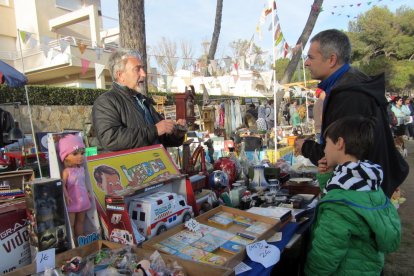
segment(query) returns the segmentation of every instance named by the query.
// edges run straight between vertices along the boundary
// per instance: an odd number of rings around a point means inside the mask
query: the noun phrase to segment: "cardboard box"
[[[259,222],[263,222],[271,225],[272,227],[257,237],[256,241],[260,241],[269,237],[279,230],[282,225],[281,221],[250,213],[237,209],[224,206],[219,206],[195,218],[200,223],[222,230],[233,233],[241,232],[248,227],[234,223],[227,227],[221,227],[208,221],[208,219],[218,212],[224,212],[242,216]],[[157,248],[154,245],[172,236],[185,229],[185,225],[181,224],[151,239],[143,244],[143,248],[154,250]],[[217,250],[212,253],[228,258],[224,266],[229,268],[233,268],[246,258],[247,254],[245,248],[236,254],[228,253],[222,250]],[[202,263],[198,262],[196,263],[200,264]]]
[[[0,200],[0,255],[1,259],[0,264],[0,275],[31,263],[31,259],[29,239],[26,210],[26,206],[24,198],[19,198],[11,199],[10,198]],[[33,179],[33,170],[22,170],[20,171],[13,171],[0,173],[0,183],[3,183],[11,189],[21,189],[23,192],[23,187],[24,183]]]
[[[0,275],[14,270],[17,268],[30,264],[31,260],[29,237],[27,223],[27,216],[25,210],[26,206],[23,198],[22,200],[14,201],[10,204],[0,204],[0,221],[2,222],[0,225],[0,254],[1,258],[0,265]]]
[[[164,261],[167,262],[177,261],[185,270],[187,274],[185,275],[194,276],[205,275],[214,276],[225,275],[223,276],[234,275],[233,271],[227,268],[220,267],[216,267],[208,265],[180,259],[174,256],[162,254],[161,255]],[[98,240],[84,246],[73,249],[60,254],[56,255],[56,265],[59,266],[68,260],[75,256],[85,257],[99,251],[101,248],[118,249],[125,246],[117,243],[100,240]],[[7,274],[9,276],[15,276],[35,274],[36,269],[36,264],[34,263]],[[147,258],[155,251],[134,247],[133,250],[140,258]]]
[[[84,235],[77,237],[76,244],[80,246],[85,245],[101,238],[101,230],[98,218],[96,205],[94,200],[91,200],[91,207],[86,212],[86,216],[84,222]],[[58,146],[58,141],[63,137],[68,134],[73,134],[82,136],[80,132],[73,132],[55,133],[48,133],[48,148],[49,158],[50,178],[61,178],[61,173],[64,167],[59,157]],[[86,188],[90,195],[93,195],[93,190],[90,182],[88,170],[85,159],[83,166],[85,170],[85,184]],[[69,235],[74,242],[74,240],[73,233],[70,233]],[[75,246],[75,242],[71,243]]]
[[[55,248],[58,253],[72,248],[70,236],[70,225],[66,207],[64,203],[63,188],[63,182],[59,179],[43,179],[29,182],[24,185],[27,215],[30,222],[29,226],[30,242],[32,246],[32,255],[36,252],[45,250],[51,248]]]

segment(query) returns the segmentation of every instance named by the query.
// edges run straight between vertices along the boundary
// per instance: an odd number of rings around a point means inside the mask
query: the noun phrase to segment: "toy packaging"
[[[89,176],[87,168],[86,160],[85,159],[81,167],[82,167],[85,173],[84,178],[84,184],[87,191],[90,197],[90,208],[86,212],[86,213],[83,225],[82,234],[78,236],[75,241],[75,233],[72,233],[72,229],[67,233],[73,243],[73,247],[75,245],[80,246],[85,245],[101,238],[101,231],[97,213],[95,201],[93,199],[93,190],[91,185]],[[50,174],[51,178],[56,178],[63,179],[62,174],[64,167],[64,165],[61,159],[61,153],[63,153],[59,151],[59,142],[62,138],[67,137],[70,135],[74,135],[82,137],[81,133],[72,131],[73,132],[53,133],[48,133],[48,148],[49,160]],[[67,148],[64,150],[68,150]]]
[[[71,248],[71,241],[69,236],[70,230],[68,216],[63,197],[63,182],[59,179],[47,179],[45,180],[35,180],[31,182],[25,183],[24,187],[29,225],[29,229],[30,243],[32,247],[32,257],[36,256],[36,252],[46,250],[50,248],[56,248],[57,253],[65,251]]]

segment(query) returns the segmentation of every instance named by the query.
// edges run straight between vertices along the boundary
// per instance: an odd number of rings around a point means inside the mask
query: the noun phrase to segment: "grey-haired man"
[[[142,66],[142,61],[140,55],[134,51],[120,49],[111,54],[108,65],[113,81],[112,88],[107,92],[98,97],[95,101],[92,112],[93,125],[95,129],[97,138],[101,146],[107,151],[115,151],[136,148],[156,144],[162,144],[166,147],[179,146],[183,143],[185,132],[176,131],[176,125],[186,126],[186,121],[182,119],[176,121],[170,120],[164,120],[161,115],[157,113],[153,106],[153,100],[141,94],[142,85],[146,77],[146,74]]]

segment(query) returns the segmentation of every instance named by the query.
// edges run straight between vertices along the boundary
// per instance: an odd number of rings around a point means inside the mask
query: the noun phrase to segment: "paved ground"
[[[409,175],[405,181],[401,186],[401,190],[403,191],[403,195],[406,199],[405,203],[402,204],[398,210],[400,215],[402,226],[402,239],[400,247],[397,252],[392,253],[387,256],[384,271],[384,275],[388,276],[395,275],[405,275],[409,276],[414,275],[414,202],[414,140],[410,140],[405,142],[408,153],[407,161],[410,166],[410,171]]]

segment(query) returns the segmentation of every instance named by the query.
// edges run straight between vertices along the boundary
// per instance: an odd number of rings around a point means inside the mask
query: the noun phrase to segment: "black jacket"
[[[345,116],[360,115],[367,117],[373,116],[377,118],[378,122],[375,129],[375,138],[373,146],[367,159],[378,164],[383,168],[384,178],[382,185],[385,194],[390,197],[397,187],[402,184],[409,172],[409,168],[406,162],[395,147],[389,124],[387,113],[387,101],[385,97],[385,79],[383,74],[374,77],[370,77],[351,67],[335,84],[331,91],[327,101],[322,120],[322,133],[334,121]],[[318,161],[324,156],[324,144],[319,144],[313,141],[305,141],[302,148],[302,154],[309,159],[316,165]]]
[[[184,142],[184,137],[179,137],[172,135],[166,135],[158,136],[155,125],[148,125],[144,117],[138,108],[135,96],[137,92],[126,87],[119,86],[118,84],[113,84],[112,89],[101,95],[95,100],[92,111],[92,116],[93,124],[99,144],[107,151],[115,151],[136,148],[155,144],[157,137],[159,142],[166,147],[179,146]],[[150,111],[154,120],[155,124],[163,119],[160,114],[155,111],[152,99],[144,96],[144,103]]]

